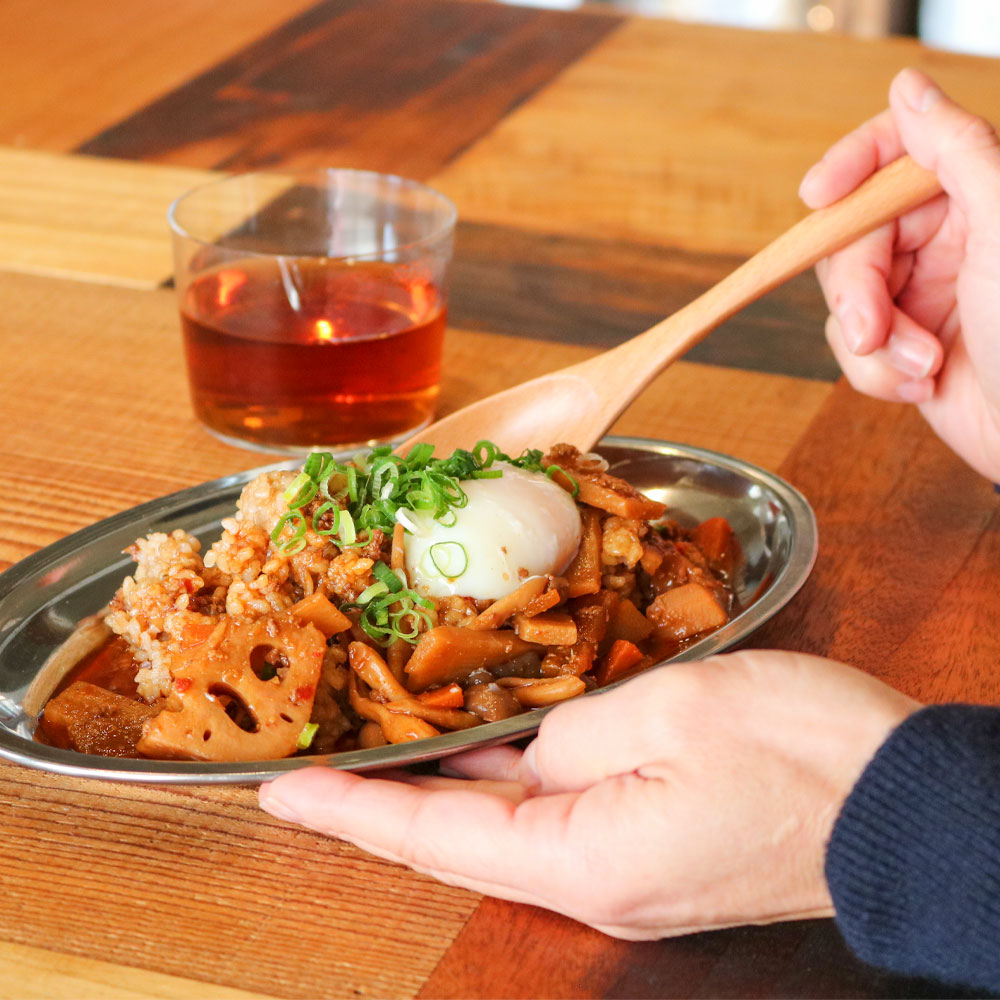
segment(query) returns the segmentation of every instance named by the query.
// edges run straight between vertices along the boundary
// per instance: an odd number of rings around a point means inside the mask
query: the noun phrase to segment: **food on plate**
[[[380,746],[471,728],[565,700],[645,669],[726,623],[735,612],[734,582],[742,556],[730,525],[718,516],[689,528],[668,517],[664,505],[611,474],[604,459],[563,444],[511,458],[486,441],[437,459],[430,445],[418,444],[403,459],[382,446],[342,464],[328,453],[312,453],[300,471],[266,471],[243,488],[234,517],[223,520],[221,536],[203,556],[199,540],[182,530],[152,534],[127,549],[137,563],[102,616],[108,640],[73,666],[43,709],[36,738],[87,754],[206,761],[262,760]]]

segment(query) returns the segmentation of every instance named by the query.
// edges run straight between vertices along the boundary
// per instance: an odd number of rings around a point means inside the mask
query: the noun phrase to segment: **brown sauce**
[[[96,686],[138,701],[139,697],[134,679],[138,665],[128,649],[123,638],[115,636],[104,645],[95,650],[69,671],[54,691],[53,696],[59,694],[76,681],[86,681]]]

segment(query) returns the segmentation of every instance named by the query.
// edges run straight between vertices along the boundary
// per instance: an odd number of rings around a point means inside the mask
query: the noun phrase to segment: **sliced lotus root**
[[[250,623],[228,624],[222,639],[209,646],[207,642],[178,654],[171,666],[173,688],[165,709],[145,724],[137,749],[147,757],[209,761],[246,761],[283,758],[292,754],[311,713],[325,649],[324,635],[312,624],[303,625],[287,613]]]

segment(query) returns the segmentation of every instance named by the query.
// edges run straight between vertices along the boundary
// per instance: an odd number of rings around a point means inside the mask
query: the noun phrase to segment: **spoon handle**
[[[620,409],[608,415],[608,427],[634,398],[663,369],[727,319],[752,302],[835,251],[942,192],[936,176],[905,155],[871,176],[849,195],[829,206],[812,212],[698,298],[642,334],[594,358],[572,367],[573,373],[592,382],[602,399],[621,401]]]

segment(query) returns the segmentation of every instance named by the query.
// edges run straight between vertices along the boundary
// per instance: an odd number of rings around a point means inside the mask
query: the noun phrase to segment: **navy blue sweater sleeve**
[[[834,827],[826,858],[826,875],[837,914],[837,922],[849,946],[866,962],[899,972],[1000,991],[1000,709],[962,705],[926,707],[908,718],[881,747],[849,796]]]

